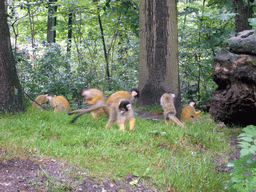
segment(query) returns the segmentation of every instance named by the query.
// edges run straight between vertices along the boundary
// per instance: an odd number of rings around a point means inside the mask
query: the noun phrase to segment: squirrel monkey
[[[161,96],[160,101],[160,103],[164,111],[164,117],[166,124],[169,124],[170,121],[174,121],[175,122],[180,126],[186,129],[187,129],[179,120],[176,116],[176,110],[174,104],[174,100],[175,94],[169,93],[165,93]]]
[[[66,98],[62,96],[58,96],[50,94],[49,95],[48,93],[47,98],[49,101],[50,105],[54,108],[54,112],[68,111],[70,110],[70,106],[69,103]]]
[[[201,113],[200,109],[199,111],[195,111],[194,105],[195,107],[195,102],[190,102],[189,105],[188,105],[182,110],[181,119],[181,120],[185,122],[186,121],[187,121],[192,117],[194,117],[200,114]]]
[[[107,103],[112,103],[115,99],[120,98],[124,98],[132,102],[134,100],[138,98],[139,98],[139,90],[135,88],[132,88],[130,92],[126,91],[118,91],[110,95],[106,102]]]
[[[93,117],[97,116],[99,113],[103,113],[104,111],[108,116],[110,112],[110,104],[114,102],[116,99],[121,98],[129,100],[131,102],[139,97],[139,93],[138,89],[134,88],[129,92],[127,91],[118,91],[110,95],[106,102],[104,99],[99,99],[100,93],[99,95],[99,90],[95,89],[83,90],[81,90],[81,94],[82,96],[85,95],[89,95],[90,97],[94,96],[97,97],[98,101],[94,103],[95,104],[91,107],[87,109],[91,111]],[[84,114],[84,113],[85,109],[77,109],[79,110],[75,110],[69,113],[69,115],[76,113],[80,113],[79,115],[75,117],[72,121],[73,122],[82,115]],[[102,94],[102,96],[105,100],[103,93],[101,92]],[[89,112],[86,110],[88,112],[85,112],[85,113]],[[87,102],[88,103],[91,101]],[[86,98],[88,97],[89,98],[88,96]]]
[[[110,105],[109,120],[106,126],[105,125],[106,129],[109,129],[114,122],[117,122],[118,126],[119,126],[120,130],[125,131],[125,125],[128,120],[129,122],[129,127],[130,125],[129,131],[132,131],[134,127],[135,122],[135,118],[133,109],[130,101],[122,98],[118,98],[114,100]]]
[[[79,117],[84,114],[90,112],[94,110],[101,109],[103,108],[108,115],[109,116],[109,120],[106,126],[105,125],[106,129],[109,129],[114,122],[117,122],[118,126],[119,126],[120,130],[125,131],[125,125],[128,120],[130,126],[129,131],[132,131],[134,127],[135,122],[135,118],[133,109],[130,101],[126,99],[122,98],[116,98],[112,103],[108,103],[102,104],[98,106],[93,106],[87,109],[81,109],[80,112],[71,122],[72,123]],[[69,114],[73,114],[71,111]]]
[[[36,107],[41,108],[37,103],[41,104],[40,105],[44,104],[48,102],[47,95],[49,94],[45,94],[37,96],[35,100],[37,102],[33,102],[33,103],[32,107],[35,108]]]
[[[85,101],[83,102],[86,103],[90,105],[93,105],[99,101],[105,102],[105,98],[103,92],[98,89],[81,89],[80,92],[81,96],[84,97]]]
[[[83,102],[91,106],[98,106],[105,103],[106,101],[106,100],[104,96],[103,92],[98,89],[81,89],[80,92],[81,96],[84,97],[85,101]],[[91,111],[91,114],[95,120],[96,118],[97,120],[98,114],[105,112],[104,111],[101,107],[100,109],[96,109],[98,110]],[[77,113],[79,112],[79,108],[78,110],[73,111],[73,113]]]

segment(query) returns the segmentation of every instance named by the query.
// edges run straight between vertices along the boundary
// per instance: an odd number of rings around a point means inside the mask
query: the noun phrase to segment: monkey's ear
[[[170,94],[174,97],[175,97],[175,94]]]
[[[127,104],[126,106],[127,110],[130,110],[131,108],[131,104]]]

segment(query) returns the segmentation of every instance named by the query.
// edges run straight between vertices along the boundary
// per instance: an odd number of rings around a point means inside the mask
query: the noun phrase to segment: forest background
[[[28,1],[8,0],[7,7],[8,19],[19,77],[23,88],[34,98],[44,92],[48,92],[66,96],[68,98],[78,98],[78,90],[82,88],[99,88],[108,94],[116,90],[129,90],[134,87],[138,87],[139,41],[139,0],[73,1],[42,0],[38,1],[26,0]],[[178,17],[179,67],[181,95],[183,104],[193,99],[200,106],[210,99],[212,91],[217,87],[212,78],[212,65],[214,57],[218,50],[225,46],[227,40],[239,30],[237,20],[237,8],[240,2],[246,13],[247,25],[242,29],[249,29],[256,25],[253,16],[256,2],[239,0],[233,1],[224,1],[212,0],[206,1],[178,0]]]
[[[248,161],[251,154],[255,154],[255,141],[251,148],[255,133],[255,126],[244,129],[245,133],[239,136],[245,142],[240,142],[242,159],[228,165],[234,168],[231,175],[213,169],[216,162],[222,165],[227,162],[232,150],[229,145],[229,136],[241,130],[239,129],[226,129],[209,118],[200,117],[200,123],[190,122],[189,133],[185,133],[183,129],[175,128],[170,129],[161,121],[147,120],[138,118],[136,130],[128,134],[122,134],[115,128],[112,132],[101,129],[104,118],[96,122],[87,117],[77,125],[70,125],[68,121],[63,122],[67,114],[53,115],[45,111],[41,113],[40,118],[30,113],[21,114],[13,118],[12,114],[2,116],[1,125],[2,159],[13,157],[12,153],[16,151],[23,156],[27,155],[24,151],[39,155],[50,155],[54,158],[62,158],[69,163],[73,161],[87,168],[93,174],[111,178],[110,173],[116,176],[123,176],[129,172],[138,177],[151,177],[154,185],[161,188],[187,189],[203,189],[200,191],[228,188],[234,184],[234,189],[242,188],[255,186],[255,161]],[[129,90],[133,87],[138,87],[139,43],[139,0],[125,0],[59,1],[55,0],[29,1],[17,1],[7,0],[6,9],[15,59],[19,78],[25,91],[34,98],[44,92],[48,92],[66,96],[74,107],[78,107],[78,91],[82,88],[100,88],[107,95],[117,90]],[[254,17],[255,4],[254,0],[239,0],[225,1],[213,0],[205,1],[179,0],[178,4],[178,18],[179,66],[181,97],[184,104],[193,99],[200,106],[210,99],[212,93],[216,86],[212,79],[212,66],[214,58],[219,49],[226,45],[226,40],[239,31],[253,28],[256,24]],[[252,173],[253,177],[244,179],[244,167],[248,168],[248,173]],[[135,179],[129,185],[137,185],[140,179]],[[95,157],[100,164],[95,165]],[[190,182],[183,182],[189,178]],[[155,130],[151,130],[153,124]],[[86,120],[86,130],[84,127]]]

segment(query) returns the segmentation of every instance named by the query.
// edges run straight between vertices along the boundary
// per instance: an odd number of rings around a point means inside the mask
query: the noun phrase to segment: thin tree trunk
[[[34,50],[35,44],[35,38],[34,23],[34,15],[32,11],[31,13],[30,2],[27,0],[28,12],[29,23],[31,34],[31,39],[33,56],[35,56],[35,48]]]
[[[54,14],[57,10],[57,6],[53,6],[52,4],[58,1],[56,0],[49,0],[48,7],[49,5],[48,10],[48,14],[47,31],[47,42],[50,43],[55,43],[56,35],[56,30],[53,29],[54,25],[55,27],[57,23],[57,20],[55,16],[53,16]]]
[[[72,32],[73,18],[73,13],[71,10],[68,16],[68,38],[67,49],[67,53],[70,53],[71,49],[72,37]]]
[[[101,20],[100,14],[98,11],[98,19],[100,28],[102,41],[103,45],[104,54],[106,62],[106,76],[108,80],[110,77],[109,68],[108,57],[106,49],[105,41],[104,37],[104,33]]]
[[[249,29],[248,20],[246,9],[245,5],[244,4],[243,0],[232,0],[233,8],[234,12],[238,15],[235,16],[235,22],[236,32],[240,32],[244,30],[248,30]]]

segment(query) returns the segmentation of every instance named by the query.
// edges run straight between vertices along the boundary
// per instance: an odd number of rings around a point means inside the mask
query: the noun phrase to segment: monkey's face
[[[89,104],[90,106],[90,99],[88,97],[88,93],[89,93],[87,89],[81,89],[80,91],[80,95],[83,97],[84,101],[85,104]]]
[[[169,94],[174,98],[175,98],[175,94],[171,93]]]
[[[131,96],[135,99],[139,98],[139,90],[135,88],[134,87],[131,91]]]
[[[120,113],[123,114],[131,109],[131,104],[128,100],[124,100],[119,103],[119,107],[118,108]]]
[[[85,97],[87,93],[87,91],[86,93],[87,89],[81,89],[80,91],[80,95],[83,97]]]
[[[190,106],[194,107],[195,106],[195,102],[190,102]]]
[[[47,98],[50,103],[55,96],[56,98],[56,95],[52,94],[47,94],[46,98]]]

